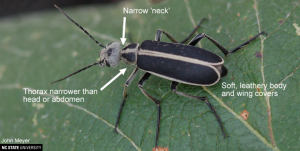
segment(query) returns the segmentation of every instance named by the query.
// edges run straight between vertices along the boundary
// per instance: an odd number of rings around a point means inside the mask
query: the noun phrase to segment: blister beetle
[[[228,71],[224,65],[223,66],[224,61],[220,56],[204,49],[195,46],[201,39],[205,37],[209,40],[223,52],[226,57],[229,54],[237,51],[254,40],[260,35],[263,34],[268,35],[263,31],[254,36],[254,37],[235,48],[230,51],[228,51],[214,39],[203,33],[199,34],[192,39],[189,43],[185,44],[193,35],[197,30],[205,19],[202,19],[198,25],[187,38],[180,42],[176,41],[172,36],[165,31],[161,30],[158,30],[155,37],[155,40],[144,40],[141,44],[135,43],[130,44],[121,49],[121,44],[118,42],[114,42],[105,46],[100,43],[91,36],[86,30],[73,20],[58,7],[55,5],[67,18],[82,30],[101,47],[104,47],[100,51],[100,61],[92,64],[81,69],[63,78],[53,82],[51,84],[61,81],[90,67],[96,65],[112,67],[117,66],[120,60],[129,65],[136,65],[136,67],[125,83],[123,94],[123,100],[119,110],[117,120],[115,126],[115,132],[119,122],[121,113],[127,97],[127,88],[136,76],[139,69],[140,69],[146,72],[138,82],[138,86],[144,95],[154,102],[158,108],[158,114],[155,146],[156,148],[159,134],[159,129],[161,113],[160,101],[150,95],[143,87],[144,83],[150,76],[152,74],[165,79],[171,80],[171,90],[176,94],[190,98],[200,100],[205,102],[213,113],[219,124],[224,138],[229,136],[225,134],[225,131],[222,122],[215,110],[205,97],[200,97],[191,95],[178,91],[177,88],[178,83],[199,86],[211,86],[219,82],[220,78],[226,76]],[[164,42],[160,42],[162,34],[164,34],[174,43]]]

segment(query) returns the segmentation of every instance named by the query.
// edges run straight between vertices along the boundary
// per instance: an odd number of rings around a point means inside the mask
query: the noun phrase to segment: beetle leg
[[[189,45],[195,46],[201,39],[205,37],[207,38],[222,51],[226,57],[229,53],[231,53],[235,52],[239,50],[244,46],[250,43],[250,42],[255,40],[258,36],[262,34],[264,34],[268,35],[263,31],[261,32],[249,40],[238,46],[230,51],[229,51],[220,44],[215,40],[209,36],[203,33],[200,34],[194,37],[188,44]]]
[[[200,34],[199,34],[192,39],[188,44],[189,45],[195,46],[202,38],[206,37],[208,39],[215,45],[223,52],[226,57],[228,53],[229,53],[227,49],[226,51],[226,48],[225,48],[215,40],[209,36],[203,33],[202,33]]]
[[[239,50],[243,47],[248,44],[252,41],[253,41],[259,36],[263,34],[265,34],[267,37],[267,33],[264,31],[263,31],[259,33],[255,36],[249,40],[238,46],[230,51],[228,52],[231,53],[235,52]]]
[[[199,23],[189,35],[188,37],[180,42],[182,44],[187,42],[194,34],[200,27],[203,21],[208,20],[207,18],[203,18]]]
[[[177,92],[177,88],[178,82],[176,82],[172,81],[171,88],[172,92],[173,92],[180,95],[193,99],[202,100],[200,101],[205,101],[205,102],[208,106],[215,116],[217,120],[222,131],[222,133],[224,137],[225,139],[225,137],[229,137],[229,135],[226,135],[225,132],[224,127],[222,123],[220,118],[211,104],[207,101],[206,97],[200,97],[191,95],[178,91]]]
[[[124,106],[127,96],[127,88],[136,76],[137,74],[138,68],[135,68],[135,69],[129,77],[126,82],[124,87],[123,96],[123,100],[121,106],[120,104],[120,108],[118,114],[118,115],[115,126],[115,132],[117,132],[116,128],[117,128],[119,121],[122,110],[122,109]]]
[[[163,32],[172,42],[176,43],[180,43],[178,41],[173,38],[170,34],[163,30],[159,29],[157,32],[156,37],[155,35],[155,40],[157,41],[161,41],[160,40]],[[205,18],[204,17],[194,29],[188,36],[188,37],[180,42],[181,43],[186,43],[193,35],[199,28],[201,25],[203,21],[208,20]]]
[[[151,100],[156,104],[157,104],[158,110],[157,125],[156,136],[155,147],[157,147],[157,143],[159,135],[159,129],[160,121],[161,113],[161,109],[160,105],[161,101],[156,99],[146,92],[143,88],[143,86],[145,82],[150,76],[151,74],[147,72],[146,72],[140,80],[139,79],[138,85],[143,94]]]
[[[177,43],[179,42],[177,41],[169,34],[165,31],[160,29],[157,31],[157,33],[155,37],[155,41],[160,41],[161,39],[162,33],[164,33],[172,42]]]

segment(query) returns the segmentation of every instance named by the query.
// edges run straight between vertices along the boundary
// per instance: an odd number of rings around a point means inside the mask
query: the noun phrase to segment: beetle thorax
[[[122,49],[121,54],[121,60],[125,63],[129,65],[135,65],[137,61],[137,53],[139,44],[130,44],[128,45]]]

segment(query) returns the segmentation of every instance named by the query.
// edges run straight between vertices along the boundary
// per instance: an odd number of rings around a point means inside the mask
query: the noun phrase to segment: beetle
[[[73,20],[63,11],[56,5],[54,6],[61,11],[67,18],[82,30],[93,40],[100,46],[104,48],[100,50],[100,61],[87,66],[63,78],[53,82],[51,84],[61,81],[86,69],[96,65],[114,67],[121,61],[129,65],[135,65],[136,67],[125,83],[123,94],[123,100],[120,106],[114,130],[117,132],[117,128],[123,108],[127,98],[127,88],[136,76],[139,69],[146,72],[138,82],[138,86],[144,95],[151,100],[157,105],[158,111],[156,130],[156,135],[155,146],[156,148],[159,135],[159,129],[161,113],[161,107],[160,105],[162,101],[155,98],[148,93],[143,87],[144,84],[151,74],[171,81],[171,91],[182,96],[203,101],[206,103],[216,118],[223,134],[224,138],[229,137],[225,132],[222,122],[216,111],[211,104],[207,101],[206,97],[201,97],[188,94],[177,90],[177,85],[180,83],[198,86],[212,86],[219,82],[222,77],[226,76],[228,71],[224,64],[223,58],[216,54],[201,48],[195,46],[201,39],[206,38],[212,42],[216,46],[217,46],[226,57],[229,53],[233,53],[239,50],[246,45],[253,41],[262,34],[268,35],[266,32],[262,31],[252,38],[233,49],[229,51],[212,38],[204,33],[199,34],[190,41],[188,41],[206,19],[202,19],[187,38],[179,42],[173,38],[170,34],[163,30],[159,29],[156,34],[155,40],[145,40],[140,45],[137,43],[132,43],[121,49],[121,44],[118,42],[109,43],[106,47],[92,37],[85,29]],[[163,33],[167,37],[174,43],[165,42],[161,42],[161,37]]]

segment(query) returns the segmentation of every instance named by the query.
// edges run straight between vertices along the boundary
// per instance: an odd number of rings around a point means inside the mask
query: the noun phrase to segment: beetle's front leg
[[[173,92],[180,95],[193,99],[202,100],[200,101],[205,101],[205,102],[208,106],[215,116],[218,122],[223,134],[224,138],[227,137],[229,137],[229,135],[226,135],[224,129],[224,127],[222,123],[220,118],[213,107],[212,106],[207,100],[206,97],[200,97],[191,95],[178,91],[177,88],[178,82],[176,82],[172,81],[171,88],[172,92]]]
[[[160,121],[161,113],[161,109],[160,105],[161,101],[156,99],[156,98],[153,97],[149,94],[143,89],[143,86],[145,82],[150,76],[151,74],[147,72],[143,75],[143,76],[138,83],[138,85],[143,94],[151,100],[156,104],[157,104],[158,109],[157,126],[156,136],[155,147],[157,147],[157,143],[159,135],[159,129]]]
[[[117,128],[119,121],[122,110],[122,109],[124,106],[127,96],[127,88],[136,76],[137,74],[138,68],[136,67],[135,69],[127,80],[124,87],[123,96],[123,100],[121,106],[120,104],[120,108],[118,114],[118,115],[115,126],[115,132],[117,132],[116,128]]]

